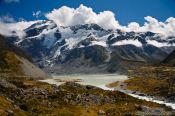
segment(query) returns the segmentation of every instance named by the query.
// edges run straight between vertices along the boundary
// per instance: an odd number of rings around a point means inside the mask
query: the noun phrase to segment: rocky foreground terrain
[[[116,91],[105,91],[99,88],[91,86],[82,86],[82,85],[70,82],[59,86],[50,85],[45,83],[39,82],[32,80],[25,80],[10,82],[1,79],[0,84],[1,89],[0,92],[0,114],[4,116],[9,115],[23,116],[27,115],[31,116],[36,115],[47,115],[64,116],[62,115],[71,116],[81,116],[88,115],[92,116],[101,115],[107,115],[111,116],[122,115],[150,114],[156,114],[167,115],[174,114],[173,110],[162,105],[137,99],[120,92]]]
[[[167,65],[160,65],[158,66],[151,66],[135,67],[135,68],[130,70],[128,74],[129,74],[130,79],[129,79],[124,82],[127,86],[127,89],[137,92],[141,92],[147,96],[157,97],[155,98],[161,100],[168,102],[175,103],[175,74],[175,68]]]

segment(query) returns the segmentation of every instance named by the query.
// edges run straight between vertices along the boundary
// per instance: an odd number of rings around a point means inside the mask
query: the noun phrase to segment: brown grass
[[[106,87],[112,88],[118,86],[118,81],[111,83],[105,86],[108,86]]]
[[[5,98],[1,96],[0,97],[0,115],[3,116],[7,116],[8,114],[7,110],[13,111],[14,112],[14,116],[27,116],[25,112],[20,109],[15,107],[12,103]]]
[[[133,72],[129,74],[131,75],[129,76],[132,77],[124,82],[127,84],[127,88],[131,90],[138,91],[139,91],[146,94],[150,95],[159,96],[166,96],[169,92],[170,89],[174,91],[175,93],[175,88],[174,90],[175,84],[171,86],[170,85],[171,80],[175,77],[175,69],[172,67],[161,66],[155,67],[151,66],[149,67],[142,67],[138,69],[133,70]]]

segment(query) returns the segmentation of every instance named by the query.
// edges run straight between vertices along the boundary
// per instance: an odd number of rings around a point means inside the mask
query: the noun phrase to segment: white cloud
[[[139,32],[140,30],[140,25],[139,24],[135,22],[132,22],[130,23],[126,26],[119,26],[120,28],[118,29],[121,29],[123,31],[132,32],[130,31]]]
[[[146,22],[147,21],[144,25],[145,30],[147,31],[151,30],[150,31],[157,33],[164,33],[164,28],[165,24],[161,22],[160,22],[156,19],[150,16],[146,16],[148,17],[145,17]]]
[[[19,2],[19,0],[3,0],[7,3],[16,2]]]
[[[95,13],[92,8],[87,7],[83,5],[81,5],[77,8],[72,8],[65,6],[62,7],[54,10],[50,12],[45,15],[49,20],[53,20],[58,26],[71,26],[79,24],[97,23],[95,24],[97,24],[105,29],[122,29],[120,30],[130,32],[130,31],[139,32],[146,32],[148,31],[161,34],[166,37],[169,36],[175,36],[175,18],[171,17],[166,20],[165,22],[161,22],[154,18],[150,16],[148,16],[144,17],[145,21],[146,21],[143,26],[141,26],[136,22],[132,22],[125,26],[119,24],[119,21],[115,18],[115,14],[113,12],[109,11],[104,11],[99,13]],[[1,34],[10,35],[14,35],[13,31],[15,31],[18,36],[22,37],[26,34],[22,30],[34,23],[34,21],[26,22],[28,21],[22,21],[15,23],[13,18],[8,16],[5,16],[0,18],[0,32]],[[39,17],[42,11],[38,11],[33,13],[33,16]]]
[[[175,36],[175,18],[171,17],[167,19],[166,22],[164,29],[165,28],[164,30],[166,34],[171,36]]]
[[[142,47],[142,43],[137,40],[122,40],[117,42],[116,42],[113,44],[111,45],[113,46],[126,45],[134,45],[138,47]]]
[[[128,28],[132,31],[136,31],[139,30],[140,26],[139,24],[135,22],[132,22],[128,24]]]
[[[0,34],[4,35],[5,36],[18,36],[19,38],[23,38],[25,35],[24,29],[25,29],[30,26],[37,21],[31,21],[29,22],[23,21],[19,22],[13,23],[8,23],[0,22]]]
[[[147,43],[154,46],[159,47],[164,47],[171,46],[175,46],[174,42],[173,44],[169,44],[165,42],[164,43],[162,42],[158,42],[155,40],[147,40]]]
[[[169,18],[164,22],[160,22],[156,19],[150,16],[146,16],[148,17],[145,17],[145,19],[147,22],[146,21],[143,27],[141,27],[140,31],[150,31],[155,33],[159,33],[165,36],[175,36],[175,18],[171,17]]]
[[[161,22],[154,18],[150,16],[146,16],[145,18],[144,16],[145,21],[146,21],[143,26],[140,26],[138,23],[134,22],[129,23],[127,26],[121,26],[121,25],[119,26],[121,30],[129,32],[131,31],[138,32],[147,32],[149,31],[155,33],[161,34],[163,36],[167,37],[171,36],[175,36],[175,18],[171,17],[166,20],[165,22]]]
[[[9,23],[15,22],[14,18],[8,15],[4,15],[6,16],[1,16],[0,18],[0,22],[4,22]]]
[[[37,11],[32,13],[34,17],[39,18],[41,15],[41,11]]]
[[[49,20],[53,20],[57,25],[62,26],[71,26],[79,24],[95,23],[104,28],[105,29],[120,29],[124,31],[144,32],[150,31],[152,32],[161,34],[165,36],[175,36],[175,18],[171,17],[169,18],[164,22],[160,22],[156,19],[150,16],[148,16],[144,17],[145,21],[146,21],[143,26],[140,26],[139,23],[135,22],[132,22],[125,26],[120,25],[119,22],[115,17],[114,13],[110,11],[104,11],[99,13],[95,13],[92,8],[89,8],[83,5],[81,5],[76,9],[65,6],[64,6],[58,9],[54,9],[52,12],[48,13],[45,15]]]
[[[70,8],[66,6],[64,6],[58,9],[55,9],[51,12],[46,14],[46,16],[49,20],[53,20],[57,25],[64,26],[70,26],[80,24],[95,23],[102,27],[106,29],[115,29],[119,26],[118,21],[115,20],[115,17],[113,12],[109,11],[100,12],[99,14],[95,13],[92,9],[93,8],[89,8],[83,5],[80,5],[78,8],[74,9],[75,8]]]
[[[7,29],[7,25],[5,23],[1,22],[0,23],[0,34],[4,35],[8,36],[6,35],[11,35],[12,33],[8,27]]]

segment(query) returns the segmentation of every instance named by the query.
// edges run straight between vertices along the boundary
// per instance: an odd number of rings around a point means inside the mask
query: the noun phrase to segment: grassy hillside
[[[16,78],[20,79],[29,78],[39,79],[46,78],[47,76],[46,74],[34,65],[33,65],[31,61],[32,61],[26,54],[24,51],[18,48],[13,45],[12,45],[5,41],[6,38],[0,35],[0,76],[4,78],[9,78],[16,79]],[[21,77],[19,78],[17,77]]]
[[[8,116],[12,115],[17,116],[27,116],[25,111],[21,110],[19,107],[15,106],[16,105],[4,97],[2,96],[0,96],[0,115],[3,116]]]
[[[19,74],[21,75],[22,73],[20,65],[22,62],[21,63],[19,59],[18,59],[16,54],[10,49],[8,45],[4,40],[5,38],[0,35],[0,72],[2,76],[5,75],[10,75]]]
[[[138,91],[152,96],[162,97],[167,100],[171,100],[169,101],[175,102],[174,98],[175,92],[175,69],[174,67],[164,66],[147,66],[145,67],[141,67],[130,70],[130,79],[125,81],[126,85],[127,83],[127,88],[134,91]]]
[[[149,102],[142,100],[137,99],[120,92],[116,91],[106,91],[96,87],[90,86],[84,86],[79,84],[73,83],[67,83],[58,87],[45,83],[33,81],[31,80],[25,80],[27,81],[23,81],[20,83],[16,83],[15,86],[20,87],[21,91],[17,89],[11,89],[7,91],[6,92],[7,88],[4,88],[0,90],[1,93],[4,90],[3,94],[9,97],[25,114],[33,116],[33,115],[50,116],[54,115],[55,116],[85,116],[85,115],[89,116],[108,115],[112,116],[125,115],[135,115],[138,113],[152,113],[158,111],[162,114],[166,116],[167,114],[165,113],[173,113],[171,109],[164,106],[165,105],[160,105],[155,103]],[[14,93],[18,93],[19,94],[14,94]],[[15,111],[14,114],[16,114]]]

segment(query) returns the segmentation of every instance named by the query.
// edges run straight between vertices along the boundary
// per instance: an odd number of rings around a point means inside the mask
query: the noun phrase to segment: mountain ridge
[[[28,52],[32,57],[35,63],[42,68],[52,68],[64,64],[64,66],[66,62],[72,63],[76,60],[80,59],[80,53],[86,56],[90,53],[90,57],[85,57],[92,63],[97,63],[93,61],[93,56],[97,56],[99,61],[101,59],[99,54],[101,51],[105,51],[102,56],[104,60],[109,62],[100,62],[99,65],[105,65],[106,63],[110,64],[111,54],[115,54],[115,55],[119,56],[119,59],[136,62],[144,62],[154,64],[159,63],[168,56],[168,55],[175,47],[175,37],[170,37],[166,38],[159,34],[151,32],[124,32],[121,30],[106,30],[96,24],[88,24],[71,26],[65,27],[58,26],[52,21],[47,20],[43,21],[40,21],[36,23],[24,30],[26,33],[26,37],[22,39],[17,38],[12,40],[10,37],[9,41],[12,43],[20,47]],[[81,67],[81,65],[77,66],[77,65],[73,67]],[[85,49],[90,49],[89,52]],[[90,52],[94,50],[94,53]],[[85,59],[83,62],[87,62]],[[97,49],[100,47],[102,49]],[[106,55],[108,57],[105,59]]]

